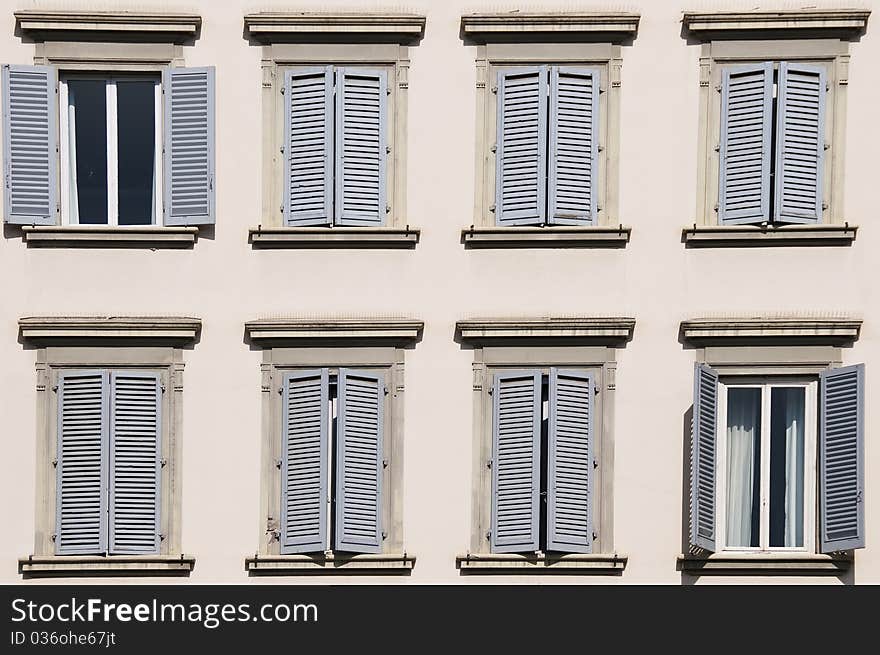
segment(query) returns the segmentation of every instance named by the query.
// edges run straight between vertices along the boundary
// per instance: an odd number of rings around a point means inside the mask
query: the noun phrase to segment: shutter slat
[[[690,468],[691,487],[690,496],[690,542],[692,546],[711,552],[715,552],[715,503],[716,449],[718,373],[706,364],[696,364],[695,369]]]
[[[723,224],[737,224],[760,223],[770,220],[770,189],[773,67],[771,62],[727,67],[722,71],[722,98],[720,155],[719,222]]]
[[[820,375],[820,516],[821,552],[826,553],[865,547],[864,501],[864,364],[823,371]]]
[[[590,372],[550,369],[548,449],[547,514],[547,551],[591,553],[593,540],[593,405],[594,381]]]
[[[198,68],[168,68],[163,71],[163,88],[165,96],[164,223],[169,226],[211,224],[215,222],[214,158],[215,126],[214,67]]]

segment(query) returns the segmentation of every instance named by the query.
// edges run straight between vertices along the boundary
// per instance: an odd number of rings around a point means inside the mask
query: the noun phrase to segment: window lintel
[[[96,41],[104,41],[111,37],[115,40],[126,40],[141,41],[146,35],[154,42],[181,43],[198,35],[201,28],[201,16],[197,14],[170,13],[62,11],[23,10],[14,12],[18,30],[37,41],[64,40],[74,38]]]
[[[683,12],[682,23],[686,33],[704,40],[720,33],[726,36],[748,33],[763,33],[781,31],[787,33],[794,31],[813,31],[846,35],[857,34],[866,28],[870,10],[852,9],[807,9],[797,10],[738,12]]]

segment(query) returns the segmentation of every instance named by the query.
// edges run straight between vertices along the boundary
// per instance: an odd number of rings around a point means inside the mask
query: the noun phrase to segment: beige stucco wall
[[[319,5],[277,1],[88,2],[3,0],[0,5],[0,63],[31,63],[34,49],[14,35],[13,9],[42,8],[180,10],[202,14],[201,37],[184,51],[187,65],[216,65],[217,123],[217,234],[181,251],[27,248],[19,238],[0,238],[0,395],[3,409],[0,451],[0,583],[18,583],[17,558],[32,552],[34,535],[35,435],[35,354],[18,343],[18,317],[51,314],[172,314],[198,316],[204,321],[200,342],[185,355],[182,546],[198,559],[192,576],[171,583],[275,583],[291,578],[248,579],[242,558],[255,552],[260,525],[260,353],[243,342],[243,321],[265,315],[405,315],[425,320],[424,338],[406,356],[404,531],[407,552],[419,558],[410,578],[299,578],[305,582],[480,583],[682,583],[674,564],[681,542],[683,416],[691,405],[693,352],[682,349],[677,337],[681,319],[710,314],[795,312],[852,314],[865,319],[861,336],[843,361],[867,364],[867,549],[857,552],[854,581],[880,583],[880,416],[875,410],[880,372],[880,293],[874,283],[880,240],[875,202],[880,134],[876,128],[876,108],[880,102],[880,28],[872,25],[851,50],[844,218],[860,228],[853,247],[816,248],[684,249],[680,228],[695,221],[699,48],[680,37],[681,10],[751,8],[757,3],[660,0],[624,3],[530,3],[522,8],[623,9],[642,13],[637,39],[623,50],[620,155],[620,220],[634,229],[626,249],[464,250],[459,230],[472,223],[474,195],[475,46],[464,46],[458,34],[461,13],[519,6],[477,1],[411,2],[399,9],[427,14],[426,36],[411,52],[409,110],[408,223],[423,230],[416,250],[252,250],[246,230],[261,221],[260,50],[242,38],[242,15],[254,10],[331,9],[376,10],[379,3],[326,0]],[[452,341],[455,319],[473,316],[632,315],[637,321],[634,338],[618,355],[614,485],[615,545],[630,561],[622,577],[459,577],[454,557],[466,550],[469,538],[471,469],[471,353]],[[838,582],[833,578],[810,578],[809,582]]]

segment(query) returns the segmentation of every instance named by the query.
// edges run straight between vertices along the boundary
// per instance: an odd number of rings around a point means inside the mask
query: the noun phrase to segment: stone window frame
[[[195,566],[195,557],[182,551],[182,467],[184,351],[199,338],[202,323],[199,319],[184,317],[25,317],[18,322],[22,341],[36,350],[37,397],[35,538],[33,554],[18,559],[19,571],[25,578],[79,576],[188,576]],[[154,555],[56,555],[52,535],[55,531],[56,512],[57,394],[59,373],[75,369],[111,370],[130,369],[158,372],[163,386],[161,451],[165,460],[161,475],[160,554]]]
[[[847,246],[855,240],[858,226],[846,219],[843,206],[847,91],[849,80],[849,41],[865,29],[870,12],[861,10],[791,10],[786,11],[694,13],[686,12],[682,18],[684,32],[700,42],[699,106],[696,213],[694,223],[682,230],[682,242],[688,247],[771,246]],[[756,225],[719,225],[718,217],[720,163],[718,150],[721,116],[721,72],[725,66],[763,61],[792,61],[821,65],[827,70],[826,122],[826,163],[823,174],[824,207],[822,222],[817,224]]]
[[[614,440],[616,373],[616,350],[632,337],[636,320],[630,318],[470,319],[458,321],[456,325],[457,338],[473,350],[473,394],[471,512],[469,546],[466,553],[456,556],[456,565],[461,574],[524,573],[562,573],[592,575],[621,575],[629,559],[616,551],[614,544],[613,516]],[[552,366],[566,369],[591,370],[596,374],[596,413],[594,453],[597,464],[594,480],[594,554],[547,554],[491,553],[487,536],[491,523],[491,471],[486,464],[491,459],[492,439],[492,400],[490,392],[495,372],[507,370],[548,369]]]
[[[461,231],[461,241],[468,248],[521,247],[624,247],[629,241],[631,228],[620,224],[619,203],[620,100],[622,44],[630,41],[637,33],[639,14],[576,13],[524,14],[508,13],[504,14],[475,14],[462,16],[461,23],[466,45],[476,45],[475,199],[472,225]],[[497,71],[503,68],[552,64],[598,68],[600,72],[599,116],[598,219],[595,226],[497,226],[495,219],[496,160],[494,149],[497,121]]]
[[[403,510],[404,418],[405,403],[404,362],[405,351],[422,336],[423,322],[413,319],[259,319],[245,324],[246,339],[262,349],[261,422],[260,526],[257,552],[245,558],[245,568],[249,576],[272,575],[346,574],[409,575],[417,558],[407,551],[404,544]],[[336,553],[331,550],[320,554],[281,554],[278,536],[281,499],[281,473],[277,465],[281,455],[281,389],[285,372],[321,368],[335,369],[340,367],[383,371],[386,385],[383,446],[387,466],[383,471],[382,516],[386,534],[381,553],[371,554]]]
[[[407,210],[407,151],[408,129],[409,47],[420,39],[424,33],[425,17],[413,14],[375,14],[257,13],[244,16],[245,29],[254,44],[261,45],[262,95],[261,133],[262,137],[262,207],[258,226],[249,229],[249,241],[254,248],[413,248],[419,241],[420,229],[409,225]],[[383,227],[337,226],[289,227],[282,224],[283,158],[280,149],[283,139],[284,108],[282,91],[285,71],[294,68],[326,65],[384,69],[388,76],[387,144],[390,149],[386,172],[387,203],[390,208]]]

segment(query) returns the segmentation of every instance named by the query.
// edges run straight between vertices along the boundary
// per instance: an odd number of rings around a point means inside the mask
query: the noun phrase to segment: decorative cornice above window
[[[843,33],[855,33],[865,30],[871,11],[859,9],[807,9],[799,10],[741,12],[684,12],[682,22],[686,31],[695,36],[702,37],[707,34],[803,30]]]
[[[201,320],[197,318],[172,316],[150,317],[91,316],[87,317],[27,317],[19,319],[19,326],[22,339],[30,341],[40,341],[60,339],[70,340],[85,339],[124,339],[193,341],[198,337],[201,327]]]
[[[704,344],[711,341],[730,343],[728,342],[763,340],[809,340],[828,343],[851,342],[858,338],[862,321],[858,319],[848,318],[779,318],[750,317],[752,318],[701,318],[683,321],[681,325],[681,336],[686,341]]]
[[[201,16],[194,14],[149,13],[131,12],[85,12],[22,10],[14,13],[18,27],[22,33],[38,41],[47,40],[64,40],[65,36],[73,34],[79,37],[103,39],[106,34],[129,35],[150,35],[155,42],[181,42],[198,34],[201,26]]]
[[[320,339],[345,340],[365,340],[414,341],[420,337],[423,329],[423,322],[416,319],[384,318],[322,319],[306,318],[257,319],[244,324],[247,338],[253,341],[308,340]]]
[[[524,13],[519,11],[502,13],[478,13],[461,16],[461,30],[464,35],[481,41],[508,40],[513,36],[532,37],[539,35],[545,37],[555,35],[569,39],[574,35],[589,35],[592,41],[601,36],[613,42],[633,37],[637,32],[640,16],[636,13],[614,13],[592,12],[562,13]]]
[[[623,317],[574,317],[572,318],[520,318],[474,319],[461,320],[456,323],[456,332],[463,341],[479,341],[501,339],[580,339],[594,343],[599,342],[611,345],[631,339],[636,319]]]
[[[426,22],[425,16],[413,14],[395,14],[387,13],[377,14],[361,13],[353,14],[260,12],[244,15],[245,31],[259,41],[268,43],[289,40],[302,40],[319,41],[325,38],[349,37],[353,40],[391,41],[406,44],[418,40],[423,36]]]

